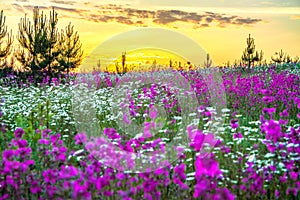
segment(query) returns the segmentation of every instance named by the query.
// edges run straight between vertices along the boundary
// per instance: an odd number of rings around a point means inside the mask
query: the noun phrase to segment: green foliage
[[[63,72],[67,72],[68,75],[70,71],[70,69],[74,69],[79,66],[82,60],[83,52],[81,49],[82,45],[80,42],[78,32],[74,32],[74,26],[72,26],[70,22],[69,24],[65,29],[65,31],[62,31],[60,41],[60,45],[61,53],[58,61],[60,65],[59,71]]]
[[[263,54],[261,50],[261,53],[255,52],[255,49],[254,38],[251,38],[249,33],[249,37],[247,39],[247,46],[244,51],[241,60],[247,62],[248,68],[249,69],[252,63],[256,61],[261,61],[263,58]]]
[[[275,52],[275,53],[272,57],[271,55],[271,60],[275,62],[277,64],[288,63],[292,62],[292,58],[286,53],[285,54],[281,48],[280,52]],[[297,60],[296,63],[298,60],[296,57],[295,60]]]
[[[5,24],[6,18],[3,14],[3,9],[0,13],[0,69],[4,68],[7,65],[6,60],[7,56],[10,54],[11,46],[13,42],[12,33],[8,33],[7,31],[7,27]],[[4,38],[7,37],[7,39],[5,43],[4,42]],[[1,45],[5,44],[4,45],[4,46]]]
[[[19,27],[18,40],[20,45],[18,50],[15,54],[16,59],[20,62],[24,69],[32,72],[35,77],[46,71],[48,76],[52,77],[60,73],[69,72],[69,70],[77,67],[81,62],[83,53],[82,51],[78,33],[73,31],[73,27],[70,23],[60,34],[57,28],[58,18],[54,8],[50,12],[49,19],[41,12],[40,14],[39,8],[35,7],[33,11],[33,23],[26,16],[20,20]]]

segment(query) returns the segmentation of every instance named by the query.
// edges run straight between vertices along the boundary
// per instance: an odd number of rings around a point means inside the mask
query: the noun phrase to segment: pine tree
[[[65,72],[69,73],[71,69],[73,69],[79,66],[82,60],[83,53],[81,49],[81,45],[78,34],[71,25],[71,23],[60,33],[57,28],[58,19],[58,15],[53,8],[50,12],[49,19],[41,12],[40,14],[39,8],[35,7],[33,11],[33,23],[26,16],[20,20],[19,27],[18,40],[20,45],[18,50],[15,54],[16,59],[20,62],[24,69],[30,71],[31,71],[36,81],[36,77],[46,71],[50,78],[61,73]]]
[[[66,72],[68,75],[70,72],[70,70],[72,70],[76,68],[81,64],[83,56],[82,45],[79,39],[79,35],[77,31],[75,33],[74,29],[74,25],[73,27],[70,22],[69,25],[63,30],[62,31],[60,39],[60,46],[61,52],[59,60],[60,65],[58,71],[62,72]]]
[[[253,64],[255,61],[259,61],[259,60],[261,56],[262,57],[262,53],[261,55],[256,51],[255,53],[255,49],[254,38],[251,38],[249,33],[249,37],[247,39],[247,46],[244,51],[241,59],[243,59],[241,60],[247,62],[248,70],[250,67],[252,62]]]
[[[42,60],[39,65],[40,65],[40,68],[44,69],[48,72],[47,73],[50,78],[54,76],[54,73],[56,73],[55,69],[57,68],[58,64],[58,57],[62,51],[61,48],[58,48],[59,42],[59,35],[57,27],[58,18],[56,13],[53,8],[51,13],[50,11],[50,17],[47,26],[47,30],[45,46],[45,53],[41,55]]]
[[[7,65],[6,60],[7,56],[10,54],[11,46],[13,42],[13,40],[12,33],[8,33],[7,31],[7,27],[5,24],[6,18],[3,14],[3,9],[0,13],[0,69],[2,69]],[[7,37],[7,40],[4,42],[5,37]]]
[[[33,23],[28,19],[26,13],[24,18],[20,20],[19,26],[18,39],[20,45],[18,50],[15,55],[16,59],[19,61],[25,70],[29,70],[33,73],[34,77],[42,71],[45,66],[40,64],[43,62],[44,56],[47,52],[47,46],[49,45],[47,39],[47,23],[46,16],[44,16],[43,11],[40,15],[38,7],[35,7],[33,11]]]

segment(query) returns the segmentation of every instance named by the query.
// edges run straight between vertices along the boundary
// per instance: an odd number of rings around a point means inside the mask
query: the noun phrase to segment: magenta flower
[[[50,141],[46,139],[40,139],[38,142],[38,144],[43,145],[49,145],[50,143]]]
[[[235,139],[239,138],[239,139],[243,138],[243,136],[240,132],[238,133],[234,133],[233,138]]]
[[[290,172],[290,176],[292,180],[296,181],[298,177],[298,173],[296,172],[292,172],[294,171]]]
[[[13,159],[14,153],[15,155],[14,150],[8,149],[6,150],[4,150],[2,154],[3,155],[3,159],[6,160],[10,160],[12,157]]]
[[[42,175],[43,175],[45,183],[55,184],[56,182],[56,174],[53,170],[49,169],[44,171],[43,171]]]
[[[204,157],[206,158],[202,158],[199,156],[197,156],[195,163],[196,172],[195,176],[197,177],[195,178],[200,178],[198,177],[205,175],[203,176],[209,175],[207,176],[213,177],[217,176],[221,174],[218,164],[219,163],[211,158]]]
[[[80,134],[76,134],[74,138],[75,142],[75,144],[79,145],[82,144],[86,143],[87,139],[87,137],[85,133],[78,133]]]
[[[275,141],[273,142],[277,142],[278,139],[282,136],[281,127],[279,123],[279,122],[272,120],[268,120],[270,121],[266,121],[261,127],[262,127],[262,130],[265,134],[266,132],[266,139],[269,139]]]
[[[151,119],[155,119],[157,116],[157,110],[154,106],[150,106],[150,108],[149,115]]]
[[[21,138],[24,134],[25,132],[22,128],[18,127],[14,132],[15,138]]]
[[[74,180],[73,187],[73,192],[72,197],[75,199],[83,199],[87,200],[91,199],[91,194],[88,190],[88,184],[89,183],[85,182],[82,184],[81,185],[81,180],[76,180],[75,182]]]
[[[276,99],[272,96],[264,96],[262,99],[265,104],[267,104],[271,103]]]
[[[263,113],[269,113],[267,114],[271,115],[276,112],[276,108],[263,108],[262,112],[263,110]]]
[[[126,124],[130,125],[131,124],[131,120],[129,119],[127,114],[125,114],[127,113],[123,114],[123,122]]]
[[[239,127],[238,120],[236,119],[234,119],[230,121],[231,127],[231,128],[235,129]]]
[[[200,130],[196,130],[194,137],[192,138],[192,142],[190,143],[190,147],[194,148],[195,151],[200,151],[204,142],[205,137],[205,133],[204,135]]]
[[[38,181],[34,181],[31,183],[30,192],[34,194],[38,193],[42,191],[41,188],[41,187]]]

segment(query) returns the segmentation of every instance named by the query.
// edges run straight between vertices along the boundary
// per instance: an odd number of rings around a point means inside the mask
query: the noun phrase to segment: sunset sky
[[[138,28],[153,27],[162,28],[180,33],[193,40],[207,52],[210,54],[213,60],[216,65],[222,65],[229,60],[231,63],[236,59],[240,59],[242,52],[246,46],[246,39],[250,33],[255,39],[256,48],[259,52],[262,49],[268,62],[273,54],[281,49],[293,57],[300,56],[300,0],[242,0],[238,1],[234,0],[124,0],[65,0],[52,0],[48,1],[42,0],[0,0],[0,7],[6,17],[6,24],[8,28],[13,30],[14,35],[16,36],[18,24],[21,18],[27,13],[30,18],[32,17],[32,8],[37,5],[48,14],[51,7],[54,6],[59,16],[59,28],[63,28],[71,21],[75,28],[78,32],[84,49],[85,62],[96,64],[95,51],[99,45],[113,36],[128,31],[134,30]],[[120,51],[120,55],[125,51],[138,52],[124,47],[119,50],[118,45],[110,48],[115,48]],[[167,39],[165,36],[163,37],[154,37],[149,39],[159,42]],[[150,55],[150,51],[139,51],[138,55],[146,57]],[[109,56],[99,55],[98,59],[103,60],[108,59]],[[171,45],[176,45],[175,41],[174,44],[170,44],[168,51],[176,48]],[[165,54],[166,60],[172,56]],[[154,53],[153,58],[156,56],[163,56]]]

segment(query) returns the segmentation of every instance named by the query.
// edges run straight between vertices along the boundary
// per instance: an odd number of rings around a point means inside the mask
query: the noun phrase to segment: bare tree
[[[212,61],[209,54],[207,54],[206,59],[204,62],[204,67],[207,68],[211,67],[212,63]]]

